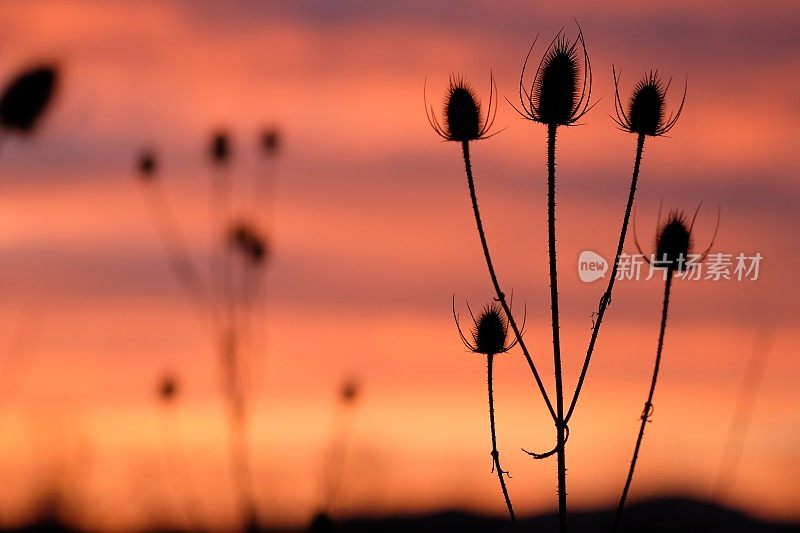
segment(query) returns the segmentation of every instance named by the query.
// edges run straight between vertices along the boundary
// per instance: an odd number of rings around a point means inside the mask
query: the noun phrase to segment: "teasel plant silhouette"
[[[709,245],[701,254],[694,254],[693,229],[700,205],[691,220],[680,210],[672,210],[662,224],[660,209],[658,216],[659,226],[656,233],[655,250],[650,259],[642,252],[634,230],[634,236],[637,248],[648,263],[662,271],[665,283],[658,339],[654,367],[648,393],[640,419],[641,421],[629,469],[616,511],[611,532],[616,532],[620,525],[625,505],[631,485],[646,426],[651,420],[654,410],[653,400],[662,357],[673,280],[676,276],[685,277],[700,265],[713,246],[719,227],[719,211],[715,230]]]
[[[506,353],[516,346],[524,333],[525,319],[523,318],[520,335],[509,342],[508,335],[508,321],[501,307],[494,302],[486,305],[476,319],[468,303],[467,307],[473,322],[473,327],[470,333],[471,341],[467,338],[461,328],[458,316],[453,299],[453,316],[460,338],[468,351],[485,356],[487,360],[488,403],[490,426],[492,467],[492,471],[497,473],[499,482],[511,522],[516,524],[516,517],[506,484],[504,476],[511,477],[509,473],[502,469],[497,445],[493,385],[493,364],[495,356]]]
[[[361,382],[357,377],[352,376],[343,380],[337,392],[336,409],[331,427],[331,432],[321,471],[320,486],[320,499],[317,510],[313,518],[309,529],[313,531],[327,530],[341,518],[341,502],[345,475],[347,468],[348,457],[353,438],[353,433],[356,415],[363,396],[363,388]]]
[[[671,79],[664,83],[656,71],[647,72],[634,86],[626,106],[622,102],[619,93],[619,84],[621,73],[617,74],[616,68],[612,65],[612,71],[615,88],[615,117],[612,117],[622,131],[635,135],[637,140],[633,169],[627,202],[623,218],[611,273],[608,279],[606,290],[601,297],[597,310],[594,314],[591,334],[584,360],[573,396],[566,413],[564,423],[568,424],[575,410],[586,376],[606,311],[611,303],[613,290],[619,267],[619,260],[623,250],[638,183],[645,141],[647,137],[660,137],[669,133],[680,118],[685,104],[687,83],[685,83],[683,96],[677,110],[668,116],[666,110],[667,93],[671,83]]]
[[[37,130],[42,118],[54,99],[59,85],[60,75],[60,68],[55,63],[44,63],[31,66],[22,70],[8,82],[0,96],[0,148],[4,144],[7,138],[15,135],[26,137],[32,136]]]
[[[255,213],[260,206],[258,202],[249,207],[255,212],[244,217],[238,213],[243,208],[234,196],[233,147],[228,132],[216,131],[211,135],[206,154],[211,170],[208,218],[211,239],[207,276],[198,266],[183,236],[159,177],[160,165],[155,152],[149,149],[141,152],[136,164],[137,177],[155,222],[172,270],[201,319],[214,349],[219,356],[220,382],[230,430],[230,451],[232,472],[245,530],[258,529],[259,525],[249,445],[249,398],[254,392],[254,361],[260,354],[253,341],[255,329],[254,322],[261,319],[259,312],[263,312],[264,275],[270,254],[265,232],[261,229]],[[277,150],[277,138],[270,149]],[[246,189],[249,194],[253,186]]]
[[[567,527],[567,505],[565,445],[568,432],[564,408],[557,274],[555,209],[556,203],[556,137],[559,126],[575,126],[596,105],[591,102],[592,84],[592,70],[582,30],[578,24],[577,38],[569,39],[561,30],[546,49],[535,73],[530,81],[526,80],[528,63],[536,41],[531,46],[523,64],[518,87],[519,107],[514,109],[525,119],[545,125],[547,129],[547,150],[548,246],[551,316],[555,385],[555,423],[557,436],[556,447],[558,482],[558,513],[559,531],[564,532]]]
[[[488,244],[478,203],[470,153],[470,143],[489,138],[497,133],[490,133],[495,120],[497,105],[496,87],[493,76],[490,74],[488,103],[485,112],[480,100],[471,85],[462,77],[451,75],[450,83],[445,95],[441,122],[437,117],[434,108],[427,103],[427,78],[424,90],[424,102],[427,119],[433,129],[444,141],[460,143],[473,213],[476,223],[477,231],[488,273],[498,302],[513,333],[514,338],[523,354],[552,420],[557,421],[555,410],[536,366],[522,336],[522,332],[515,319],[495,269]],[[551,452],[530,455],[542,458],[556,453],[554,448]]]
[[[215,339],[214,332],[220,325],[220,312],[206,281],[199,270],[183,235],[163,186],[160,174],[160,164],[156,152],[150,148],[145,148],[139,154],[135,164],[135,173],[145,202],[158,232],[170,269],[190,302],[198,318],[204,325],[204,331],[211,340]],[[211,312],[209,317],[208,308]]]
[[[180,508],[184,524],[187,529],[199,532],[204,521],[198,516],[203,512],[203,507],[198,497],[191,472],[186,457],[181,423],[178,414],[178,403],[182,392],[179,378],[173,371],[164,372],[157,382],[155,392],[156,400],[160,416],[160,430],[162,442],[162,452],[164,473],[173,490],[176,502]]]

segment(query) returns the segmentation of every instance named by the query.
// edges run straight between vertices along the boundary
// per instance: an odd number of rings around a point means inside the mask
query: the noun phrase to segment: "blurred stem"
[[[559,532],[567,532],[566,472],[565,459],[565,431],[560,341],[556,253],[555,206],[555,149],[557,124],[548,124],[548,138],[547,142],[548,154],[548,244],[551,314],[556,400],[557,461],[558,475]]]
[[[160,401],[161,419],[162,447],[165,474],[169,477],[176,500],[181,508],[186,527],[194,531],[200,531],[199,525],[204,522],[197,517],[202,511],[202,507],[196,493],[190,470],[186,461],[180,424],[174,400]],[[186,492],[183,497],[179,488],[179,478],[181,477],[176,469],[180,469],[183,476],[182,480]]]
[[[207,304],[211,313],[212,329],[223,321],[207,283],[200,274],[194,262],[176,221],[164,191],[158,182],[142,183],[142,190],[158,232],[168,261],[173,273],[192,304],[199,319],[204,323],[206,313],[204,308]]]
[[[612,532],[616,532],[619,526],[636,465],[646,425],[649,420],[653,405],[652,402],[656,385],[660,364],[668,312],[670,293],[674,270],[669,267],[665,286],[659,336],[653,375],[650,386],[648,397],[644,405],[644,409],[641,416],[641,423],[636,442],[631,463],[615,516]]]
[[[622,253],[637,186],[645,138],[644,134],[638,134],[635,160],[627,204],[623,220],[611,274],[608,280],[607,288],[600,300],[595,322],[592,329],[592,333],[583,365],[574,394],[565,418],[565,424],[569,422],[576,406],[587,372],[606,309],[611,302],[612,292],[619,266],[619,258]]]
[[[490,278],[499,301],[508,319],[509,323],[529,366],[544,401],[552,417],[556,421],[556,415],[543,383],[526,346],[498,280],[494,269],[484,231],[478,205],[472,172],[468,141],[462,141],[462,150],[470,195],[478,232]]]
[[[769,333],[761,331],[757,338],[741,382],[734,411],[730,423],[712,494],[715,500],[719,502],[723,501],[726,494],[733,486],[735,482],[746,436],[751,425],[754,409],[760,392],[764,373],[770,351],[771,339]]]
[[[494,354],[487,354],[487,371],[488,393],[490,424],[492,447],[491,455],[493,460],[493,468],[497,473],[501,489],[503,494],[510,518],[512,523],[516,523],[516,518],[506,485],[504,477],[505,472],[502,470],[499,458],[499,452],[497,448],[493,392],[493,364]]]

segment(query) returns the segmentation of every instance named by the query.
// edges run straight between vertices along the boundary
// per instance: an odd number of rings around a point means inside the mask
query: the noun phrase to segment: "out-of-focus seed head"
[[[137,172],[140,179],[145,182],[149,182],[155,179],[155,177],[157,170],[157,160],[154,152],[150,150],[144,150],[139,156],[137,163]]]
[[[574,124],[589,111],[592,85],[592,72],[582,33],[579,28],[578,36],[572,41],[560,32],[548,47],[528,88],[525,81],[527,67],[533,45],[527,56],[520,77],[519,94],[521,110],[516,109],[524,118],[552,126],[564,126]]]
[[[57,66],[48,64],[32,67],[21,72],[8,84],[0,97],[0,127],[8,131],[26,134],[32,134],[53,98],[58,84],[59,72]]]
[[[691,230],[683,211],[672,211],[657,232],[655,259],[659,266],[677,272],[683,272],[693,247]]]
[[[281,142],[279,131],[275,128],[268,128],[263,131],[261,137],[261,147],[264,153],[268,155],[272,155],[278,152]]]
[[[242,257],[255,266],[260,266],[266,261],[267,255],[267,247],[264,239],[254,227],[247,222],[241,221],[233,224],[230,229],[228,235],[228,242]]]
[[[230,135],[224,131],[217,131],[212,135],[211,142],[209,149],[209,154],[213,163],[220,165],[227,164],[231,156]]]
[[[158,385],[157,393],[160,400],[166,403],[168,403],[174,400],[178,393],[178,385],[177,378],[171,374],[165,374],[162,378]]]
[[[669,83],[664,84],[656,71],[651,71],[643,76],[634,87],[627,106],[627,112],[622,104],[619,94],[619,77],[613,68],[615,87],[615,105],[616,117],[613,117],[621,129],[638,135],[659,136],[666,134],[672,129],[680,116],[685,102],[686,88],[679,109],[672,116],[666,117],[666,100]]]
[[[471,86],[464,78],[452,76],[444,100],[442,122],[441,125],[432,107],[429,113],[426,99],[426,110],[429,122],[437,134],[447,141],[469,142],[486,138],[489,130],[492,126],[496,113],[496,90],[493,77],[490,76],[490,88],[488,109],[484,115],[480,100]]]
[[[348,378],[344,383],[341,389],[340,393],[340,397],[343,403],[348,404],[354,403],[357,399],[360,393],[360,385],[358,381],[354,378]]]

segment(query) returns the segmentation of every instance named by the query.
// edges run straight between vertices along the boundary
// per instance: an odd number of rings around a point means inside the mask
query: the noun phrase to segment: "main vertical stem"
[[[645,138],[645,134],[639,134],[637,141],[637,147],[629,194],[611,274],[608,280],[607,288],[601,298],[586,355],[573,397],[566,415],[565,423],[568,423],[574,411],[584,382],[606,309],[611,302],[612,292],[619,267],[619,259],[622,253],[637,186]]]
[[[516,518],[508,492],[504,477],[504,472],[501,467],[499,457],[499,452],[497,448],[495,422],[493,392],[493,362],[494,354],[487,354],[487,371],[488,393],[490,424],[492,447],[491,455],[493,460],[493,466],[497,473],[502,491],[509,514],[512,523],[516,523]]]
[[[558,485],[559,531],[563,533],[567,531],[567,521],[565,439],[564,410],[560,343],[556,252],[555,205],[555,148],[557,124],[548,124],[548,245],[552,330],[556,395],[557,462],[558,468]]]
[[[658,341],[657,351],[652,379],[647,400],[645,403],[643,412],[641,416],[641,423],[628,474],[621,496],[615,516],[612,532],[617,532],[632,480],[646,425],[649,419],[652,407],[652,401],[659,371],[668,312],[669,301],[672,281],[674,271],[670,268],[667,273],[663,303],[659,336]]]

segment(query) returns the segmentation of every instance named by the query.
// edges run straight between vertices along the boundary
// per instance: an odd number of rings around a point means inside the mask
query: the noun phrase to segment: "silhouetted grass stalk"
[[[488,396],[492,449],[491,454],[493,461],[493,470],[497,472],[498,477],[501,488],[508,511],[512,523],[516,523],[516,517],[506,485],[504,477],[507,472],[503,471],[501,467],[497,445],[495,421],[494,409],[493,386],[493,366],[494,354],[487,354],[487,372]]]
[[[612,529],[612,532],[616,532],[619,526],[633,477],[635,468],[642,442],[646,425],[649,421],[653,405],[652,403],[660,366],[667,319],[671,287],[674,274],[674,269],[669,267],[665,284],[663,302],[658,343],[653,374],[647,399],[644,405],[644,409],[641,416],[641,422],[630,466],[626,480],[616,512]]]
[[[592,331],[586,355],[580,374],[573,397],[565,417],[564,423],[568,424],[576,406],[584,382],[606,310],[611,302],[612,293],[619,267],[619,259],[622,253],[637,186],[645,138],[645,134],[641,133],[637,136],[637,145],[634,165],[628,198],[612,269],[608,282],[606,290],[601,298]]]

